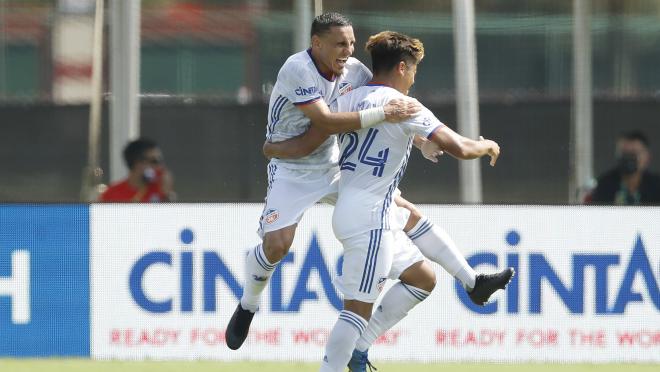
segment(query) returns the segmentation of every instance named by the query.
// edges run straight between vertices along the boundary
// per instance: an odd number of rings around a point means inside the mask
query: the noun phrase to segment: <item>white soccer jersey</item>
[[[344,68],[342,75],[330,80],[321,74],[311,56],[311,50],[306,50],[290,56],[279,71],[276,83],[271,94],[268,113],[268,125],[266,135],[267,139],[276,142],[282,141],[300,135],[310,127],[310,120],[294,105],[303,105],[322,99],[328,104],[334,101],[337,97],[365,84],[371,79],[371,73],[368,68],[355,58],[349,58]],[[338,157],[337,136],[331,136],[311,154],[299,159],[273,159],[273,162],[281,166],[299,169],[316,169],[329,168],[337,165]]]
[[[339,185],[339,197],[333,213],[333,229],[337,238],[341,240],[376,229],[390,229],[395,216],[390,210],[393,200],[393,195],[404,173],[415,133],[426,138],[437,128],[443,125],[428,109],[424,108],[420,114],[399,124],[383,123],[372,127],[339,135],[341,153],[339,163],[341,174]],[[340,112],[349,112],[382,106],[392,99],[405,96],[396,90],[382,85],[369,85],[354,90],[350,93],[337,99],[330,108]]]

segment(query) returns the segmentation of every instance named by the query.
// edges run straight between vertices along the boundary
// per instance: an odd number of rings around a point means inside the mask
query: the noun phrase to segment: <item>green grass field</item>
[[[0,359],[0,371],[7,372],[103,372],[292,372],[317,372],[318,364],[274,363],[226,363],[206,361],[194,362],[132,362],[73,360],[69,359],[61,360],[30,360]],[[647,372],[660,370],[660,365],[620,364],[607,364],[603,365],[583,364],[462,364],[413,364],[383,363],[377,365],[378,372],[429,372],[433,371],[470,372],[589,372]]]

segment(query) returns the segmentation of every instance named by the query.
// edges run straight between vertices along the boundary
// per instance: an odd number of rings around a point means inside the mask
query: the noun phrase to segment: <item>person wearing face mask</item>
[[[596,188],[592,191],[589,202],[596,204],[635,205],[660,205],[660,176],[647,171],[650,161],[649,142],[647,137],[641,131],[631,131],[621,134],[616,144],[617,158],[617,165],[599,177]]]
[[[155,141],[145,138],[140,138],[127,144],[123,151],[123,156],[129,171],[128,177],[113,184],[100,196],[99,200],[103,202],[162,202],[173,201],[174,196],[172,176],[165,166],[162,153]]]

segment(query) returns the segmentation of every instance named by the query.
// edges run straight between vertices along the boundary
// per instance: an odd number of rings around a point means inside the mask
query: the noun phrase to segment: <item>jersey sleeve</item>
[[[403,123],[404,128],[411,134],[416,134],[427,138],[438,128],[439,128],[445,125],[438,120],[432,112],[425,107],[424,107],[422,111],[417,115]]]
[[[322,98],[315,77],[309,70],[291,63],[288,63],[283,66],[278,75],[278,84],[280,84],[280,93],[295,105],[301,105],[311,103]]]

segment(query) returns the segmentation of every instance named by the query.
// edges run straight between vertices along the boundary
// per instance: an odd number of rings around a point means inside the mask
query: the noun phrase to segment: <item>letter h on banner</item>
[[[28,251],[24,250],[17,250],[12,252],[11,259],[11,276],[0,276],[0,297],[9,296],[11,300],[11,321],[15,324],[26,324],[30,322],[30,256]]]

